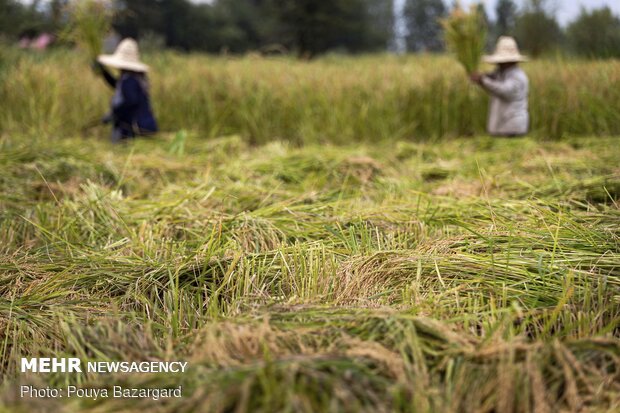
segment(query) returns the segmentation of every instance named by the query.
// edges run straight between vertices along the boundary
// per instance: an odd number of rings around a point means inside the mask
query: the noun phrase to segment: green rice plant
[[[63,33],[63,37],[76,44],[81,48],[88,53],[91,59],[95,59],[102,51],[103,38],[108,34],[111,28],[111,23],[113,15],[112,4],[109,0],[74,0],[69,3],[68,8],[69,21],[67,26]]]
[[[163,52],[148,57],[154,66],[150,75],[152,103],[162,130],[174,131],[187,130],[208,140],[223,136],[238,135],[244,143],[263,144],[273,141],[286,141],[295,145],[323,143],[390,142],[397,140],[421,141],[436,138],[451,138],[485,133],[486,114],[487,96],[475,92],[463,78],[463,69],[447,56],[421,55],[401,57],[380,55],[300,62],[286,58],[266,58],[250,57],[231,59],[194,54],[188,55]],[[55,50],[45,55],[14,53],[4,71],[4,81],[0,83],[0,123],[5,134],[29,132],[30,136],[45,137],[82,135],[86,119],[96,119],[108,109],[109,91],[87,71],[75,71],[68,80],[66,68],[82,65],[85,57],[71,50]],[[532,135],[540,139],[556,139],[573,136],[604,136],[620,134],[620,111],[612,110],[620,104],[620,65],[613,61],[536,60],[523,67],[532,83],[529,105],[532,118]],[[106,127],[88,130],[88,137],[104,139]]]
[[[185,147],[185,143],[187,139],[187,130],[181,130],[176,133],[172,141],[169,149],[169,153],[181,156],[184,154]]]
[[[470,11],[466,12],[461,6],[458,1],[449,16],[440,21],[444,29],[444,36],[447,49],[453,53],[469,75],[478,70],[485,47],[487,34],[487,25],[478,5],[471,5]]]

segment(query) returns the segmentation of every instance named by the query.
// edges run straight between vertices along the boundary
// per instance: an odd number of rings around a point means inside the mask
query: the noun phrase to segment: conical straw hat
[[[138,46],[136,41],[130,38],[126,38],[120,43],[113,54],[109,55],[101,55],[97,58],[98,62],[104,65],[120,69],[138,72],[146,72],[150,69],[145,63],[140,62],[140,58]]]
[[[528,60],[528,58],[520,53],[518,46],[514,38],[506,36],[503,36],[499,38],[494,54],[482,57],[485,62],[495,64],[503,63],[524,62]]]

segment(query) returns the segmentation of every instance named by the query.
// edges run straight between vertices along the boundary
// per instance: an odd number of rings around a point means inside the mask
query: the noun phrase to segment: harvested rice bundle
[[[104,38],[111,28],[111,21],[113,14],[112,3],[108,0],[73,0],[68,7],[69,22],[67,28],[63,34],[66,39],[75,43],[81,48],[87,51],[91,59],[95,59],[98,55],[102,53],[102,43]]]
[[[483,54],[487,35],[487,25],[485,19],[480,10],[479,5],[472,5],[468,14],[462,7],[458,1],[456,6],[448,17],[441,20],[444,31],[445,40],[448,50],[455,54],[458,60],[469,74],[477,71]]]

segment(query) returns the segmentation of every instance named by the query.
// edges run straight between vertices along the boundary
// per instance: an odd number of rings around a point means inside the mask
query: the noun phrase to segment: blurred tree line
[[[122,37],[129,36],[168,47],[187,51],[196,50],[218,53],[223,51],[238,53],[255,50],[266,52],[290,52],[309,57],[329,51],[340,51],[353,53],[380,51],[395,47],[395,28],[402,24],[404,29],[400,35],[407,50],[413,52],[435,52],[443,50],[442,34],[438,19],[447,15],[453,4],[453,0],[405,0],[403,9],[395,13],[395,0],[217,0],[198,2],[186,0],[110,0],[116,10],[114,27]],[[497,0],[493,21],[488,19],[490,31],[489,48],[499,35],[514,35],[525,51],[535,56],[566,51],[589,57],[620,57],[620,18],[606,7],[590,11],[583,9],[578,17],[565,28],[558,25],[552,0],[526,0],[519,8],[514,0]],[[0,0],[0,37],[16,38],[27,33],[58,30],[63,22],[63,9],[68,0],[34,0],[29,3],[16,0]],[[489,15],[481,4],[485,16]]]
[[[256,50],[267,52],[281,50],[295,52],[305,56],[311,56],[332,50],[356,52],[385,50],[392,39],[394,20],[391,0],[334,0],[326,1],[304,0],[219,0],[208,3],[197,4],[184,0],[117,0],[118,12],[114,27],[123,36],[139,37],[143,34],[148,33],[162,36],[166,46],[186,50],[202,50],[210,52],[228,51],[234,53]]]
[[[614,15],[609,7],[604,7],[590,11],[582,8],[579,16],[565,28],[560,27],[555,15],[554,2],[546,0],[525,0],[520,9],[514,0],[498,0],[495,7],[495,20],[492,21],[487,17],[490,33],[489,49],[493,48],[494,40],[501,35],[510,35],[515,37],[523,50],[534,56],[560,52],[567,52],[594,58],[620,58],[620,17]],[[443,51],[443,44],[441,40],[441,28],[437,20],[449,14],[448,1],[438,0],[406,0],[403,13],[407,30],[406,43],[408,51]],[[478,5],[484,16],[488,16],[484,6]]]

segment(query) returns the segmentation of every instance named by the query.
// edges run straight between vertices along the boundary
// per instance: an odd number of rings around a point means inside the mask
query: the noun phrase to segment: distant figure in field
[[[500,37],[493,55],[485,56],[484,61],[488,63],[497,64],[497,68],[494,72],[486,74],[475,73],[471,74],[471,81],[480,85],[491,97],[490,109],[487,128],[490,135],[497,136],[503,136],[514,137],[528,134],[530,122],[528,108],[529,80],[524,71],[519,67],[517,63],[528,61],[526,57],[520,54],[516,41],[510,37]]]
[[[103,119],[104,123],[113,123],[112,141],[115,143],[138,136],[148,135],[157,132],[157,124],[152,111],[150,102],[148,81],[146,75],[149,69],[147,65],[140,62],[138,46],[134,39],[124,39],[118,46],[115,52],[110,55],[100,55],[95,62],[96,70],[103,76],[106,81],[115,91],[111,103],[111,111]],[[121,70],[118,79],[107,71],[104,65]]]

